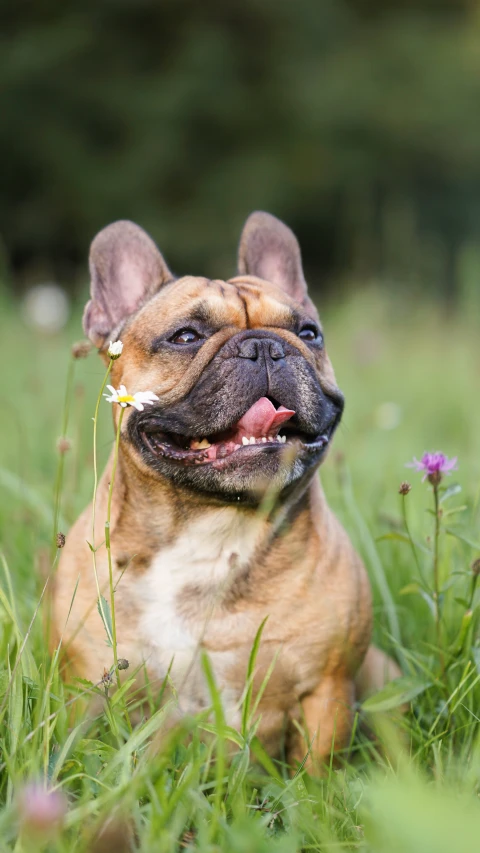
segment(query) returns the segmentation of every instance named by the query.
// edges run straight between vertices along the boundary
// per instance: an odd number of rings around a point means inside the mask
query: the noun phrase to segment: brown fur
[[[114,487],[111,533],[119,657],[128,658],[131,670],[145,664],[153,681],[159,685],[166,670],[155,659],[155,632],[145,633],[152,618],[143,585],[155,561],[171,553],[182,563],[171,567],[172,577],[192,564],[192,577],[176,590],[169,616],[195,643],[195,651],[182,663],[182,646],[172,639],[174,662],[172,673],[181,711],[194,711],[210,704],[197,652],[207,650],[227,706],[227,718],[235,726],[253,640],[262,620],[268,615],[257,660],[254,689],[259,688],[272,661],[277,658],[261,702],[259,734],[270,751],[277,754],[284,725],[296,720],[313,742],[314,762],[321,762],[329,756],[334,736],[336,748],[348,743],[356,691],[355,680],[370,643],[371,599],[367,575],[347,536],[326,503],[318,477],[313,472],[284,498],[281,494],[269,510],[247,505],[225,505],[187,488],[180,488],[151,470],[130,442],[123,440]],[[314,352],[288,328],[292,313],[301,307],[316,316],[305,289],[298,245],[287,227],[265,214],[255,214],[247,224],[240,247],[239,276],[227,282],[189,276],[174,282],[160,255],[133,230],[121,232],[122,223],[113,226],[115,240],[97,236],[92,251],[92,300],[85,314],[86,330],[100,348],[120,323],[124,353],[113,365],[111,385],[156,392],[164,407],[174,407],[192,389],[226,341],[243,329],[268,329],[292,345],[314,367],[323,388],[335,387],[334,373],[325,350]],[[88,541],[91,537],[91,511],[88,507],[70,532],[61,560],[55,592],[55,617],[58,633],[63,634],[71,668],[80,675],[96,682],[113,660],[96,607],[96,590]],[[216,330],[192,359],[181,350],[152,353],[152,341],[166,330],[184,326],[184,317],[197,308],[208,313]],[[97,559],[100,585],[108,599],[108,571],[105,548],[102,544],[112,459],[100,482],[97,500]],[[362,672],[363,688],[382,681],[380,654],[371,649]],[[109,269],[115,280],[139,273],[128,300],[122,284],[112,298],[112,281],[102,290]],[[221,582],[201,560],[211,552],[225,571]],[[307,748],[297,732],[291,740],[290,758],[301,758]],[[68,625],[64,625],[78,577],[79,584]],[[123,436],[133,409],[125,410]],[[114,425],[118,424],[119,406],[113,406]],[[137,260],[147,246],[147,260]]]

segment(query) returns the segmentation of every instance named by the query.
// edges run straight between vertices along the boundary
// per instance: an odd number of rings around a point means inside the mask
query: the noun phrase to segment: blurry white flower
[[[117,403],[124,408],[130,405],[139,411],[143,411],[146,404],[152,404],[160,398],[151,391],[138,392],[132,395],[128,394],[126,387],[122,384],[117,391],[112,385],[107,385],[107,387],[110,392],[110,396],[104,395],[107,401],[113,403]]]
[[[115,342],[110,341],[108,352],[109,357],[113,360],[119,358],[122,353],[123,349],[123,343],[119,340]]]
[[[69,316],[70,308],[68,296],[61,287],[53,283],[47,283],[30,288],[25,295],[22,306],[22,311],[25,322],[31,327],[46,333],[57,333],[65,326]]]

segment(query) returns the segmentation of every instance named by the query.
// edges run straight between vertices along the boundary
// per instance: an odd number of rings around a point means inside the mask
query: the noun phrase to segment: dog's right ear
[[[132,222],[126,221],[118,221],[104,228],[93,240],[90,251],[89,262],[91,281],[91,299],[87,304],[84,312],[83,321],[84,330],[96,347],[101,348],[115,329],[128,317],[134,313],[167,282],[174,278],[156,245],[144,230]]]

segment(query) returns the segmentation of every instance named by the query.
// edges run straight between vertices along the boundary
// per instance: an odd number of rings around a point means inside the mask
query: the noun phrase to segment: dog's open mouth
[[[273,402],[266,397],[262,397],[229,429],[222,432],[193,438],[163,431],[156,427],[154,422],[145,425],[141,432],[143,440],[151,452],[159,456],[194,465],[206,464],[229,457],[237,453],[242,454],[254,448],[270,451],[281,449],[286,445],[295,443],[313,452],[321,451],[328,443],[330,429],[323,435],[313,437],[299,430],[292,422],[295,412],[282,406],[276,407]]]

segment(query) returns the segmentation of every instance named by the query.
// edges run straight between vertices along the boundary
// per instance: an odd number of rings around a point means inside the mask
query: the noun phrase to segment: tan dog
[[[149,390],[158,395],[159,402],[141,412],[129,407],[125,412],[113,501],[111,533],[119,656],[129,659],[131,669],[145,664],[152,682],[161,684],[170,665],[182,712],[194,713],[210,704],[198,653],[200,647],[209,653],[229,724],[236,727],[251,647],[262,620],[268,616],[257,661],[255,684],[257,690],[276,655],[275,665],[260,705],[260,736],[272,754],[278,751],[286,721],[299,720],[319,762],[330,754],[334,734],[337,749],[348,743],[358,672],[370,643],[371,602],[368,578],[343,529],[327,506],[316,472],[342,414],[343,403],[325,347],[317,314],[307,294],[298,243],[289,228],[267,213],[253,213],[247,221],[240,243],[237,277],[226,282],[190,276],[174,279],[153,241],[135,224],[120,221],[102,230],[91,246],[92,297],[84,314],[84,329],[105,359],[109,341],[122,337],[124,353],[113,365],[112,385],[124,384],[130,393]],[[113,660],[95,604],[97,596],[90,549],[91,507],[87,508],[69,534],[60,564],[55,595],[55,622],[61,635],[78,578],[79,586],[64,637],[71,666],[78,675],[97,681]],[[371,648],[360,676],[375,687],[388,672],[389,664],[382,654]],[[112,459],[99,485],[97,508],[97,546],[102,542]],[[97,555],[100,584],[108,599],[108,562],[103,545]],[[307,747],[297,736],[290,739],[292,758],[304,755]],[[118,423],[120,407],[113,405],[114,423]]]

